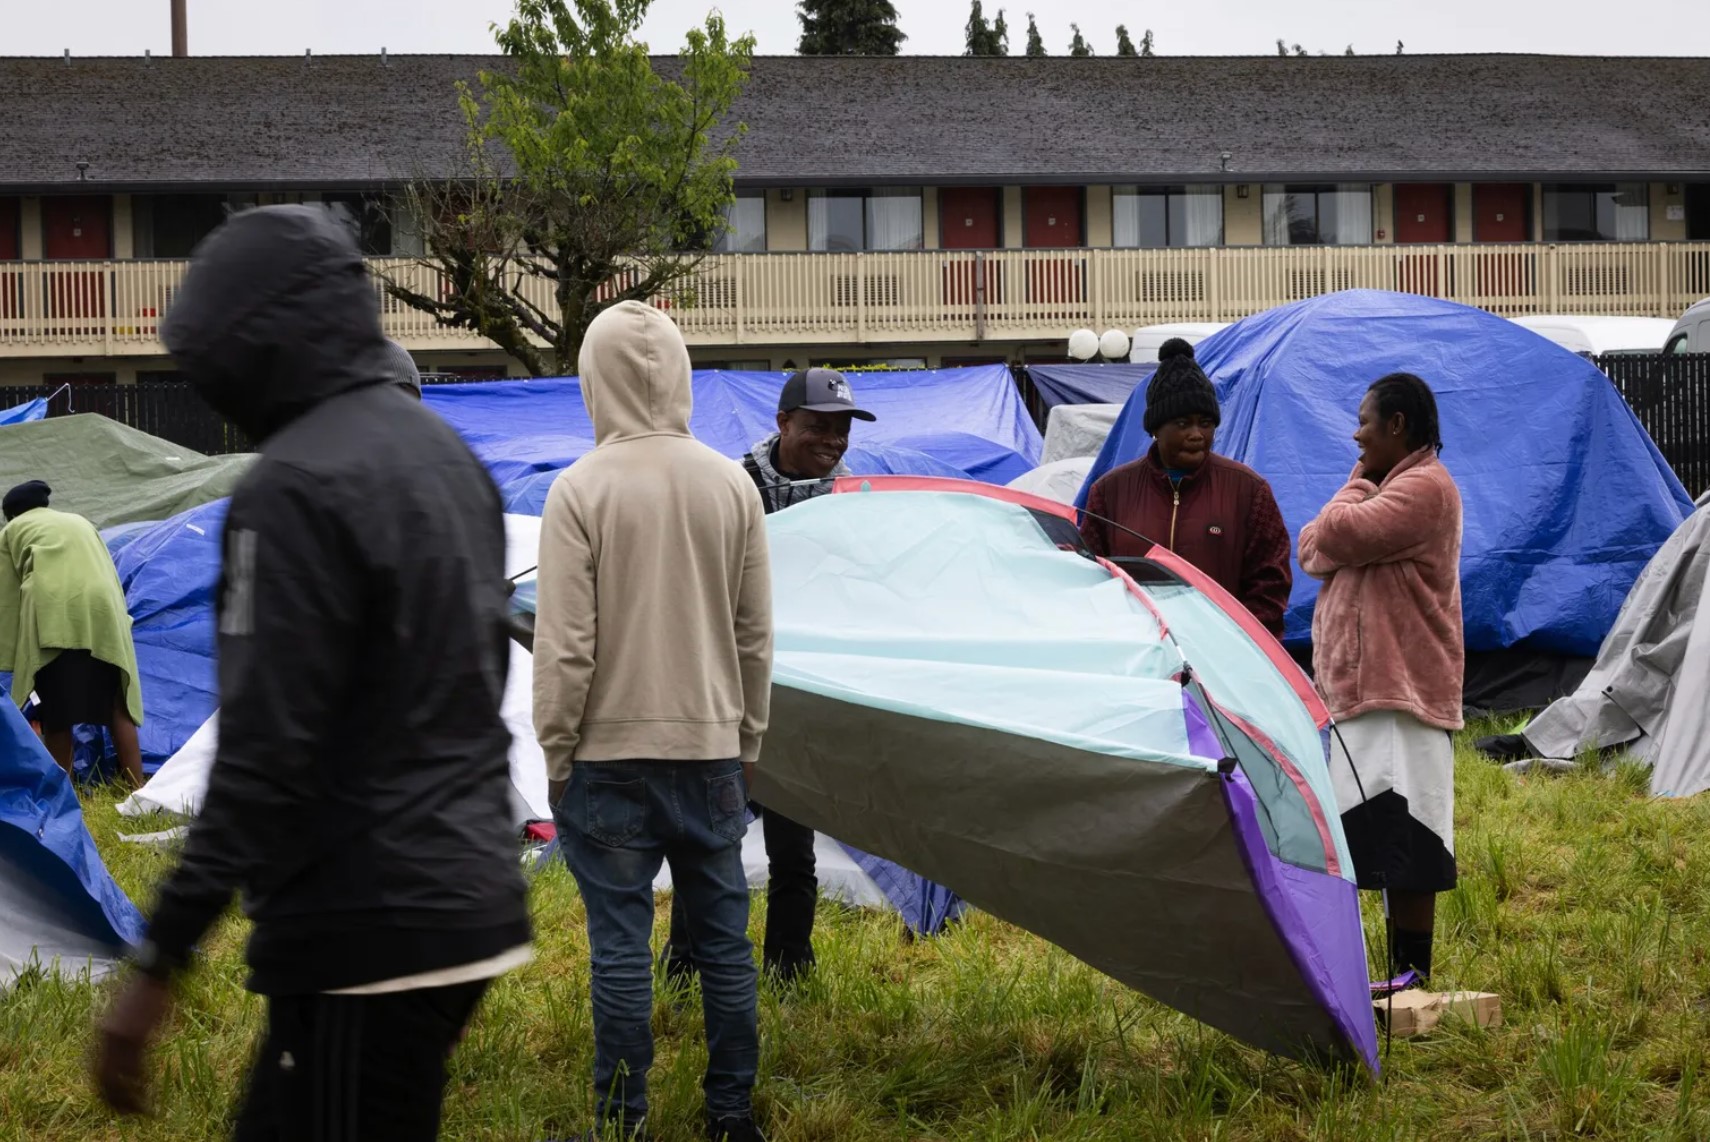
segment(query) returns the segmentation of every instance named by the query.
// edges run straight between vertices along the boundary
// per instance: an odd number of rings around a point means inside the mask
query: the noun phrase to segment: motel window
[[[370,257],[384,257],[393,255],[392,203],[386,196],[374,194],[325,194],[322,201],[330,206],[343,210],[356,228],[360,247],[363,254]]]
[[[133,198],[133,252],[137,258],[188,258],[198,243],[222,223],[230,213],[256,205],[258,199],[252,194],[170,194],[166,195],[139,195]]]
[[[767,246],[765,192],[759,191],[739,191],[734,200],[725,207],[725,227],[712,247],[716,253],[751,253],[766,252]]]
[[[1543,187],[1544,240],[1550,242],[1600,241],[1605,242],[1643,241],[1649,238],[1649,187],[1642,183],[1605,184],[1573,184]]]
[[[911,250],[924,248],[922,197],[916,188],[877,188],[867,190],[811,189],[808,198],[809,249],[814,251]]]
[[[1372,243],[1373,227],[1372,188],[1366,184],[1337,184],[1333,185],[1265,185],[1263,189],[1264,244],[1278,246],[1321,245],[1364,245]]]
[[[1119,248],[1199,247],[1222,245],[1223,241],[1223,193],[1220,187],[1207,185],[1164,187],[1119,186],[1113,190],[1113,245]]]

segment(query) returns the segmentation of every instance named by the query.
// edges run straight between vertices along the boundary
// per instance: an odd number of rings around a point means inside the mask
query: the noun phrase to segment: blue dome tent
[[[143,918],[108,873],[86,827],[70,780],[52,759],[10,698],[0,689],[0,992],[19,974],[34,969],[87,973],[97,979],[113,971],[128,946],[141,941]]]
[[[1470,704],[1506,708],[1543,704],[1572,686],[1609,629],[1628,590],[1651,556],[1691,510],[1690,499],[1612,383],[1590,362],[1503,318],[1458,304],[1406,294],[1359,290],[1326,295],[1249,317],[1199,344],[1196,357],[1216,386],[1223,411],[1215,451],[1253,467],[1271,482],[1292,537],[1348,479],[1358,452],[1351,438],[1360,401],[1371,382],[1392,371],[1416,372],[1430,384],[1439,399],[1445,463],[1462,490],[1465,524],[1462,569]],[[1105,471],[1141,456],[1151,443],[1142,426],[1146,387],[1136,388],[1095,463],[1080,496]],[[1318,585],[1296,566],[1285,641],[1300,653],[1308,647]]]

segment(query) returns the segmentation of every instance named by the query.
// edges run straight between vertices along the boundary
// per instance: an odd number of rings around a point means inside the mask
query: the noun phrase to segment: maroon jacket
[[[1143,557],[1152,545],[1101,521],[1109,520],[1170,549],[1214,579],[1245,606],[1273,634],[1280,638],[1292,583],[1290,538],[1273,494],[1264,478],[1240,463],[1212,454],[1198,472],[1182,480],[1178,494],[1166,475],[1154,445],[1145,457],[1107,472],[1090,488],[1080,532],[1093,551],[1102,556]]]

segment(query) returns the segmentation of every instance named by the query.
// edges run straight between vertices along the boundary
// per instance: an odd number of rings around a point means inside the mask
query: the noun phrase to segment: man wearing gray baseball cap
[[[777,414],[777,432],[758,442],[741,463],[759,490],[768,515],[831,491],[833,479],[851,474],[844,461],[853,420],[876,421],[874,414],[858,407],[847,379],[834,369],[816,367],[793,372],[782,387]],[[763,969],[780,981],[793,981],[814,965],[811,937],[818,894],[813,829],[760,807],[760,820],[769,866],[767,920],[762,946]],[[674,902],[666,962],[667,974],[685,980],[696,970],[685,916]]]

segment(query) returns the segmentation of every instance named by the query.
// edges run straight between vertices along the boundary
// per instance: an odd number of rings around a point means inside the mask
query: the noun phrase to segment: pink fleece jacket
[[[1459,575],[1463,509],[1457,485],[1431,448],[1414,453],[1376,486],[1357,469],[1348,483],[1299,534],[1299,562],[1306,574],[1323,581],[1313,620],[1314,662],[1317,684],[1333,717],[1344,721],[1375,710],[1403,711],[1432,726],[1453,731],[1463,726],[1462,695],[1465,655]]]

